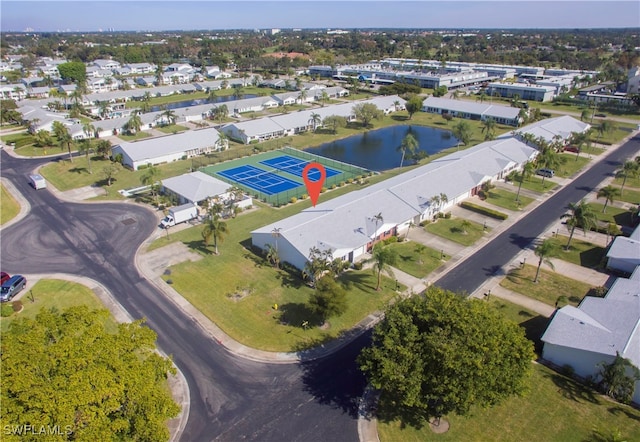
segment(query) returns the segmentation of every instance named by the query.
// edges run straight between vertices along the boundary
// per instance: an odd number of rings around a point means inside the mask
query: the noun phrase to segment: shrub
[[[362,261],[358,261],[358,262],[353,263],[353,268],[356,270],[362,270],[363,266],[363,262]]]
[[[306,200],[308,197],[308,193],[307,195],[306,193],[302,195],[301,198],[301,199]]]
[[[450,219],[452,215],[452,213],[451,212],[447,212],[444,214],[444,218],[446,219]]]
[[[320,193],[323,193],[327,191],[327,188],[323,186],[321,189]]]
[[[332,184],[330,188],[333,190],[336,189],[337,185],[336,187],[336,184]]]
[[[143,170],[148,168],[150,166],[147,164],[141,164],[143,165],[139,165],[137,169],[139,170]]]
[[[290,200],[291,203],[293,204],[297,202],[297,198],[296,197],[292,197]]]
[[[386,245],[398,242],[398,237],[396,236],[391,236],[383,241],[384,244]]]
[[[339,187],[343,187],[345,184],[344,180],[343,182],[342,180],[338,185]]]
[[[573,377],[575,370],[571,365],[567,364],[566,364],[561,367],[561,371],[564,375],[569,377]]]
[[[459,204],[460,206],[466,209],[491,217],[495,219],[504,220],[508,218],[508,215],[504,213],[485,207],[465,201]]]
[[[17,300],[18,301],[14,301],[12,304],[13,311],[18,312],[22,310],[23,306],[23,305],[21,301]]]
[[[348,178],[347,181],[348,184],[352,184],[354,182],[353,178]]]
[[[12,305],[6,303],[2,303],[1,305],[0,303],[0,316],[3,317],[8,317],[12,315],[14,311]]]

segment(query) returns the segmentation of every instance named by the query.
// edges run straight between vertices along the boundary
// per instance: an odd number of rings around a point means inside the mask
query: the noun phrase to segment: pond
[[[419,143],[419,150],[431,155],[456,145],[459,141],[448,131],[430,127],[406,125],[400,125],[370,131],[343,139],[323,144],[314,148],[304,149],[308,152],[376,171],[382,171],[399,167],[402,157],[399,147],[407,134],[411,133]],[[413,163],[406,154],[404,161],[405,166]]]
[[[190,100],[168,103],[161,106],[151,106],[150,111],[155,112],[160,111],[166,109],[176,109],[200,105],[206,104],[225,103],[223,102],[237,101],[232,94],[227,96],[215,97],[212,99],[203,98],[201,99]],[[243,94],[242,99],[256,98],[258,96],[254,94]]]

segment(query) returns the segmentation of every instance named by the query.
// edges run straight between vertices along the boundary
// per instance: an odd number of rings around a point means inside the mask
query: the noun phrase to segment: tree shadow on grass
[[[377,418],[380,421],[388,424],[396,421],[400,423],[400,428],[403,429],[410,427],[419,430],[423,428],[428,423],[425,419],[423,413],[393,403],[389,400],[385,398],[384,393],[378,403]]]
[[[350,272],[341,276],[338,280],[344,285],[345,289],[350,290],[354,286],[366,292],[375,292],[375,286],[371,285],[367,274],[363,273],[366,272],[374,273],[370,270],[366,270],[357,273],[355,272]]]
[[[640,415],[637,413],[632,413],[629,407],[627,406],[619,405],[615,405],[617,406],[612,406],[608,408],[608,411],[612,414],[617,416],[621,415],[625,415],[627,418],[632,419],[638,422],[640,422]]]
[[[544,372],[543,375],[550,378],[558,388],[557,392],[566,398],[579,403],[586,401],[595,404],[599,404],[600,402],[598,395],[594,390],[583,385],[578,382],[558,373],[552,372]]]
[[[408,115],[392,115],[391,118],[392,119],[395,121],[408,121],[409,119]]]
[[[69,172],[74,173],[82,174],[84,173],[88,173],[88,171],[86,167],[81,167],[77,166],[70,169],[69,168]]]
[[[307,304],[291,302],[293,303],[287,303],[279,306],[279,310],[280,314],[276,318],[281,324],[299,328],[300,330],[304,330],[305,327],[312,327],[320,325],[322,322],[320,318],[312,312]],[[309,346],[305,346],[305,348],[309,348]],[[307,324],[303,326],[304,322]]]
[[[584,267],[593,268],[599,267],[602,261],[605,254],[605,249],[597,246],[585,251],[584,251],[579,254],[580,260],[580,265]]]
[[[626,211],[618,214],[613,217],[616,224],[620,225],[621,226],[631,226],[633,225],[633,221],[632,216],[630,211]]]
[[[299,289],[305,284],[305,281],[296,274],[284,269],[279,269],[276,278],[280,280],[283,287]]]
[[[213,245],[210,246],[211,248],[205,246],[205,244],[203,240],[193,240],[195,241],[186,242],[185,244],[188,248],[192,250],[200,253],[204,255],[213,255],[214,253]]]

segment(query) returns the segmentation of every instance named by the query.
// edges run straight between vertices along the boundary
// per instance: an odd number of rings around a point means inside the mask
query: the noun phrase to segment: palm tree
[[[176,121],[177,117],[174,110],[168,109],[161,114],[161,116],[165,117],[169,125],[174,125]]]
[[[533,283],[537,283],[538,282],[541,266],[543,263],[547,264],[550,268],[554,269],[554,266],[550,259],[551,257],[555,256],[556,252],[555,244],[550,239],[546,239],[536,247],[534,251],[535,255],[540,258],[537,266],[536,273]]]
[[[323,108],[328,100],[329,100],[329,96],[327,92],[323,90],[321,93],[321,100],[322,106]]]
[[[620,195],[622,195],[624,187],[626,183],[627,178],[631,177],[632,178],[636,178],[640,173],[640,163],[634,161],[628,160],[623,163],[622,168],[616,172],[616,178],[622,178],[623,180],[622,185],[620,189]]]
[[[493,140],[495,137],[496,121],[492,118],[490,117],[483,121],[482,133],[486,134],[485,135],[485,140]]]
[[[485,91],[483,90],[477,95],[476,100],[476,101],[480,101],[481,103],[486,99],[487,95]]]
[[[89,139],[81,139],[78,145],[78,150],[82,153],[84,153],[87,161],[89,174],[92,174],[91,163],[91,154],[94,150]]]
[[[308,93],[306,89],[302,89],[300,92],[298,97],[300,101],[300,104],[304,104],[305,101],[308,95]]]
[[[521,171],[520,176],[519,184],[517,194],[515,200],[517,202],[519,202],[519,197],[521,190],[522,185],[525,180],[533,174],[535,170],[535,166],[530,162],[526,162],[523,166]]]
[[[408,133],[403,139],[401,144],[398,149],[402,152],[402,155],[400,165],[402,169],[405,156],[407,151],[410,153],[410,157],[414,155],[418,147],[418,142],[412,133]]]
[[[606,210],[608,203],[613,203],[616,197],[620,196],[620,189],[611,185],[608,185],[598,190],[597,195],[598,199],[604,196],[605,200],[605,204],[602,213],[606,213]]]
[[[88,138],[95,138],[96,132],[96,128],[90,123],[85,123],[83,126],[83,131],[87,139]]]
[[[542,150],[541,154],[539,154],[536,161],[539,168],[545,168],[553,170],[557,168],[561,164],[561,160],[557,152],[551,148],[547,147]],[[546,176],[543,175],[542,183],[542,187],[544,187]]]
[[[599,139],[606,135],[610,134],[616,130],[616,126],[615,123],[609,120],[603,120],[598,127]]]
[[[471,227],[471,223],[468,220],[464,219],[463,219],[460,226],[463,234],[466,235],[468,234],[467,228]]]
[[[219,122],[220,122],[228,116],[229,112],[228,107],[224,104],[221,105],[215,108],[214,115],[218,118]]]
[[[96,146],[96,150],[97,154],[102,156],[103,158],[107,158],[111,154],[111,150],[112,144],[109,140],[101,139],[103,140],[99,140]]]
[[[314,133],[315,132],[317,128],[321,123],[322,122],[321,117],[319,114],[315,113],[311,113],[309,120],[309,121],[312,125]]]
[[[157,169],[154,165],[150,164],[147,168],[145,173],[140,178],[142,185],[149,186],[153,196],[157,205],[157,193],[155,188],[155,184],[160,173],[159,169]]]
[[[270,244],[266,244],[266,252],[267,250],[266,259],[277,269],[279,269],[279,265],[280,261],[279,253],[277,249],[277,247],[275,247]]]
[[[135,133],[139,132],[143,124],[141,118],[136,110],[134,112],[130,118],[127,122],[126,125],[129,131],[133,131]]]
[[[571,134],[571,141],[576,147],[576,162],[584,145],[588,150],[591,145],[591,135],[590,130],[583,132],[579,133],[575,132]]]
[[[219,256],[218,246],[218,242],[222,242],[224,238],[224,235],[228,234],[229,232],[226,222],[222,221],[218,215],[210,214],[204,228],[202,232],[202,236],[204,240],[206,248],[208,247],[211,237],[213,237],[214,243],[214,253]]]
[[[589,120],[590,116],[590,112],[588,109],[584,109],[581,113],[580,120],[584,122],[588,120]]]
[[[375,223],[375,228],[373,240],[373,247],[375,247],[377,235],[378,226],[379,222],[381,224],[385,223],[382,215],[380,211],[379,213],[375,215],[371,218]]]
[[[568,250],[576,228],[580,228],[586,236],[587,231],[597,226],[597,217],[590,205],[583,199],[577,203],[576,203],[571,203],[568,205],[569,213],[564,214],[559,218],[568,220],[566,222],[567,227],[570,231],[570,236],[564,250]]]
[[[394,276],[393,271],[391,266],[395,264],[397,259],[397,255],[393,249],[379,245],[373,247],[373,270],[377,275],[377,285],[375,289],[376,291],[380,290],[382,271],[392,277]]]
[[[69,155],[69,159],[72,163],[73,160],[71,152],[71,148],[74,143],[74,141],[66,126],[63,125],[63,129],[57,134],[58,142],[62,150],[66,146],[68,150]]]

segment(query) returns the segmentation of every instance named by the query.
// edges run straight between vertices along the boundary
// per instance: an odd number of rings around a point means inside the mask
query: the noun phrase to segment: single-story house
[[[464,199],[477,194],[484,182],[503,178],[512,171],[521,168],[523,164],[534,159],[539,152],[513,137],[506,139],[489,141],[462,151],[456,152],[361,190],[351,192],[303,211],[295,215],[252,231],[252,244],[261,249],[266,249],[267,244],[274,245],[273,229],[279,229],[278,246],[280,258],[299,269],[304,269],[311,247],[331,251],[332,258],[353,262],[370,250],[374,242],[407,230],[411,224],[416,225]],[[434,198],[444,193],[448,200],[443,203]],[[375,214],[381,214],[382,219],[376,220]]]
[[[218,131],[212,127],[204,129],[189,131],[173,135],[141,140],[134,142],[124,142],[112,147],[112,153],[114,157],[121,153],[123,164],[136,171],[141,165],[165,163],[201,155],[214,151],[225,150],[228,146],[226,141],[221,140]]]
[[[476,120],[484,121],[491,118],[498,123],[515,126],[519,126],[523,121],[520,115],[520,109],[508,106],[500,105],[495,105],[491,103],[479,103],[463,100],[459,100],[435,97],[429,97],[423,101],[422,110],[429,113],[445,114],[449,114],[455,117]]]
[[[563,144],[567,144],[573,133],[582,133],[587,131],[591,126],[587,123],[585,123],[570,116],[562,116],[558,117],[541,120],[528,125],[516,131],[501,136],[506,137],[514,135],[522,140],[526,139],[526,133],[535,139],[542,138],[548,143],[552,143],[558,138]]]
[[[635,367],[640,368],[640,266],[637,266],[629,278],[617,278],[604,298],[586,296],[577,308],[569,305],[557,310],[541,339],[544,344],[542,357],[560,367],[571,366],[576,374],[585,378],[590,377],[597,383],[602,364],[610,364],[618,354],[622,357],[628,359]],[[640,381],[636,381],[632,401],[640,405]]]
[[[252,142],[258,142],[281,137],[285,134],[285,129],[281,126],[273,121],[269,118],[258,119],[228,124],[222,127],[221,131],[226,134],[229,138],[248,144]]]
[[[607,268],[613,271],[630,274],[640,265],[640,226],[638,226],[629,237],[619,236],[615,238],[607,253]]]

